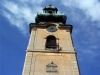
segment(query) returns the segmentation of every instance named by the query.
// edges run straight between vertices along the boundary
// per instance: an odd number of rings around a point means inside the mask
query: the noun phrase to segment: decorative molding
[[[31,23],[29,24],[30,32],[31,34],[31,29],[35,27],[38,28],[46,28],[48,26],[45,24],[51,24],[56,25],[57,28],[62,29],[66,29],[72,32],[73,26],[69,24],[63,24],[63,25],[56,23],[49,22],[44,24],[35,23]]]
[[[27,49],[26,52],[38,52],[42,53],[40,52],[45,53],[49,53],[47,52],[51,53],[55,53],[54,52],[50,50],[38,49],[33,49],[35,50],[31,49]],[[76,51],[68,50],[62,51],[64,50],[60,51],[57,53],[62,53],[67,54],[65,53],[72,54],[76,54]]]
[[[46,72],[49,73],[57,73],[58,71],[58,67],[52,60],[52,62],[46,65]]]

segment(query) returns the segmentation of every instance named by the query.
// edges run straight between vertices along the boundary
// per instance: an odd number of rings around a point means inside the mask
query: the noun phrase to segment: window
[[[45,46],[47,50],[47,48],[52,49],[56,49],[57,47],[56,39],[55,36],[50,35],[50,37],[49,35],[46,39],[46,43]]]

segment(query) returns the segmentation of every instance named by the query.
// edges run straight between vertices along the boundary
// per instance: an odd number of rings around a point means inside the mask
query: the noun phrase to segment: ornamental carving
[[[53,61],[47,65],[46,66],[46,72],[51,73],[57,73],[58,71],[57,67],[58,69],[58,67]]]

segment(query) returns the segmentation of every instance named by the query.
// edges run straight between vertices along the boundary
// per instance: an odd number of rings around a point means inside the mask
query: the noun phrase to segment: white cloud
[[[26,3],[22,4],[21,3],[19,4],[12,1],[4,1],[4,3],[2,5],[5,9],[2,10],[3,16],[4,16],[8,19],[12,26],[13,25],[17,27],[24,32],[23,33],[27,32],[26,31],[25,27],[28,25],[30,24],[28,23],[35,22],[35,17],[37,12],[41,12],[42,11],[42,7],[39,5],[35,5],[35,3],[32,7],[28,6],[28,3],[24,4]],[[33,0],[33,1],[37,3],[37,2]],[[41,2],[43,1],[41,0],[40,0]]]
[[[63,0],[62,3],[63,4],[68,7],[74,7],[71,9],[77,8],[83,11],[85,12],[83,12],[86,16],[91,18],[91,21],[99,21],[100,23],[100,9],[99,11],[100,7],[100,2],[97,0],[83,0],[85,1],[79,0]]]
[[[44,0],[30,0],[32,1],[28,0],[19,0],[22,2],[26,2],[36,4],[40,4],[44,2]]]
[[[19,10],[18,5],[13,2],[8,1],[10,2],[6,2],[2,5],[7,9],[12,13],[17,14],[18,14]]]

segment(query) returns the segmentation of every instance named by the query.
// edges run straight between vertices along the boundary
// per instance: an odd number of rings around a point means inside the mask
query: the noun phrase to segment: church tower
[[[72,25],[66,24],[66,16],[62,14],[57,14],[58,9],[55,7],[51,5],[47,6],[48,7],[43,8],[43,13],[37,13],[35,20],[35,23],[30,23],[30,37],[28,46],[26,52],[26,56],[23,71],[22,75],[80,75],[77,61],[76,57],[76,53],[73,46],[71,35],[72,29]]]

